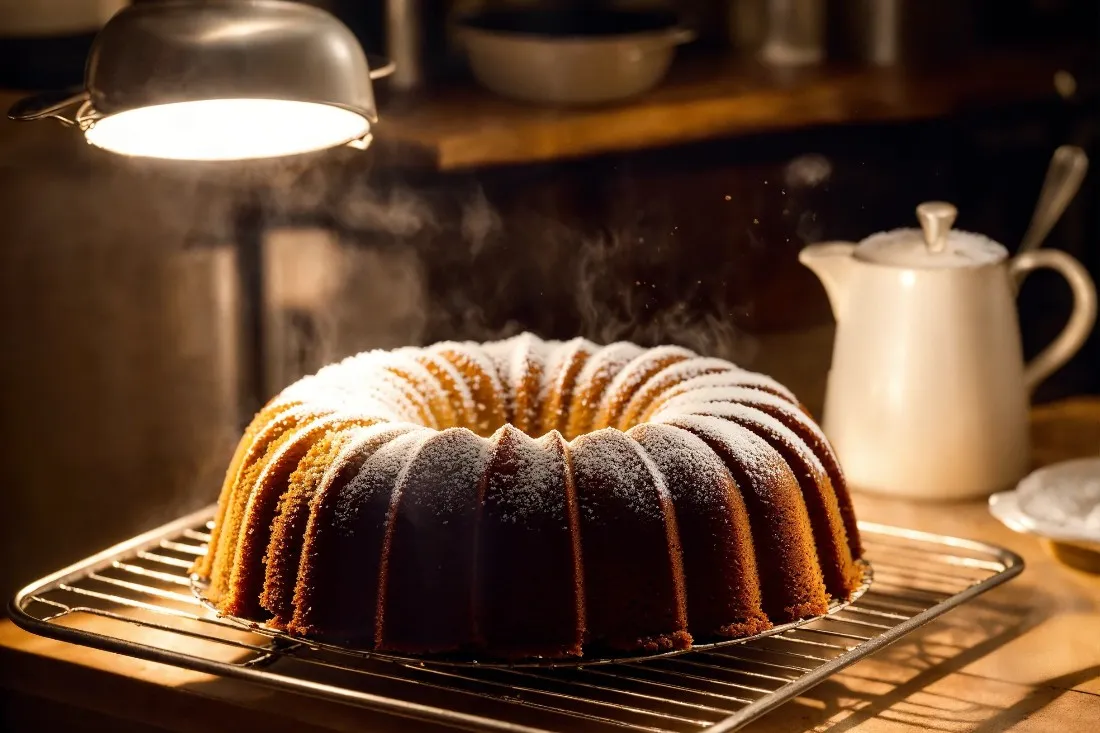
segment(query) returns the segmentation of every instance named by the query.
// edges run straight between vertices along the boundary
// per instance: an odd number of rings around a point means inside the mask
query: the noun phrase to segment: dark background
[[[213,167],[120,160],[86,146],[74,132],[49,123],[0,125],[0,459],[5,469],[0,526],[0,594],[117,540],[211,502],[248,410],[298,374],[356,350],[456,338],[488,339],[530,329],[545,337],[680,343],[775,375],[819,411],[832,341],[832,317],[819,284],[796,260],[805,243],[862,236],[914,222],[915,204],[945,198],[960,207],[959,227],[987,234],[1014,250],[1025,231],[1052,151],[1063,143],[1080,144],[1098,161],[1095,73],[1084,63],[1074,98],[968,108],[946,118],[884,125],[835,125],[543,164],[443,173],[394,165],[384,159],[385,141],[365,153],[341,150],[290,162]],[[1024,0],[1006,0],[985,16],[975,47],[1083,46],[1095,62],[1096,2],[1053,2],[1042,12]],[[77,83],[89,36],[0,43],[5,106],[26,89]],[[1019,299],[1026,354],[1033,355],[1060,330],[1070,310],[1068,287],[1042,271],[1029,279]],[[1100,278],[1100,198],[1094,171],[1046,244],[1070,252]],[[1095,334],[1084,350],[1035,394],[1038,401],[1100,391],[1100,341]],[[359,32],[368,50],[379,50],[380,3],[335,2],[327,4]],[[257,292],[269,303],[273,321],[246,317]],[[382,90],[381,115],[401,98]]]

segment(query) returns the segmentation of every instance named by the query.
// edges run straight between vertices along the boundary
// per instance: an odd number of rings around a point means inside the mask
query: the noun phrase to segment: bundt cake
[[[579,656],[596,650],[657,651],[762,632],[772,625],[827,611],[829,598],[848,598],[860,581],[860,538],[843,474],[823,434],[787,389],[765,376],[673,346],[648,349],[622,342],[600,347],[582,338],[560,343],[525,334],[492,344],[456,343],[359,354],[294,383],[263,408],[248,427],[227,472],[207,553],[195,565],[209,599],[224,614],[260,621],[296,635],[399,654],[466,652],[503,659]]]

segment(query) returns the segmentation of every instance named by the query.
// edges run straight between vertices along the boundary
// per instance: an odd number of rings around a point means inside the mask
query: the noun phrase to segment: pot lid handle
[[[61,113],[66,109],[74,105],[87,100],[89,94],[82,88],[74,89],[49,91],[22,98],[16,101],[8,110],[8,117],[13,120],[20,121],[29,121],[52,117],[70,125],[76,124],[74,120],[64,117]]]
[[[930,252],[937,253],[943,252],[946,247],[948,235],[957,217],[958,212],[955,206],[946,202],[933,201],[923,203],[917,206],[916,212],[923,231],[925,242]]]

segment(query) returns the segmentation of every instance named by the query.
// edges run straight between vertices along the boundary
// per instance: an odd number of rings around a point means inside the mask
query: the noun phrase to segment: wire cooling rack
[[[476,667],[482,668],[493,667],[520,669],[524,668],[585,667],[633,663],[663,659],[687,654],[714,650],[737,644],[742,644],[780,634],[812,623],[821,617],[815,616],[778,625],[757,634],[741,638],[701,642],[697,638],[691,649],[658,652],[620,653],[615,656],[587,656],[583,658],[549,659],[541,658],[504,661],[467,654],[441,655],[425,658],[362,650],[310,640],[309,645],[315,649],[369,657],[408,664],[431,664],[435,666]],[[260,623],[220,614],[213,603],[203,596],[208,585],[192,575],[191,580],[192,592],[208,610],[229,620],[244,628],[255,631],[292,644],[305,643],[302,639]],[[833,615],[855,602],[869,589],[873,580],[873,569],[868,562],[860,560],[861,580],[849,599],[831,601],[825,615]]]
[[[529,668],[451,667],[377,659],[294,641],[216,617],[191,593],[189,568],[209,540],[211,508],[134,538],[23,588],[10,603],[10,616],[20,627],[48,637],[208,673],[246,679],[271,687],[452,727],[520,733],[632,730],[654,733],[707,730],[717,732],[735,730],[865,656],[888,645],[954,607],[1021,573],[1024,564],[1018,555],[988,544],[870,523],[860,523],[868,558],[874,567],[874,584],[857,602],[806,625],[746,643],[644,662],[552,669]]]

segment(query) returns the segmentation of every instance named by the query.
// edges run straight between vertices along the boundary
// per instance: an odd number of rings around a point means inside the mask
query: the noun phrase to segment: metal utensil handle
[[[1078,191],[1088,169],[1088,159],[1086,154],[1081,148],[1070,145],[1063,145],[1056,150],[1050,163],[1031,222],[1019,249],[1020,254],[1039,247],[1048,235]]]
[[[57,90],[44,92],[19,99],[8,109],[8,117],[13,120],[20,121],[30,121],[48,118],[54,118],[68,125],[76,125],[78,120],[65,117],[60,113],[70,107],[88,101],[88,91],[82,88],[78,90]]]
[[[1094,283],[1087,270],[1072,256],[1057,250],[1034,250],[1017,256],[1009,262],[1009,269],[1018,287],[1031,271],[1043,268],[1055,270],[1065,277],[1071,288],[1074,298],[1074,307],[1068,322],[1057,338],[1026,365],[1024,375],[1026,387],[1030,393],[1044,380],[1068,361],[1082,346],[1090,334],[1097,317],[1097,293]]]
[[[388,77],[393,74],[396,69],[396,63],[391,59],[379,56],[368,55],[369,76],[372,81]]]

